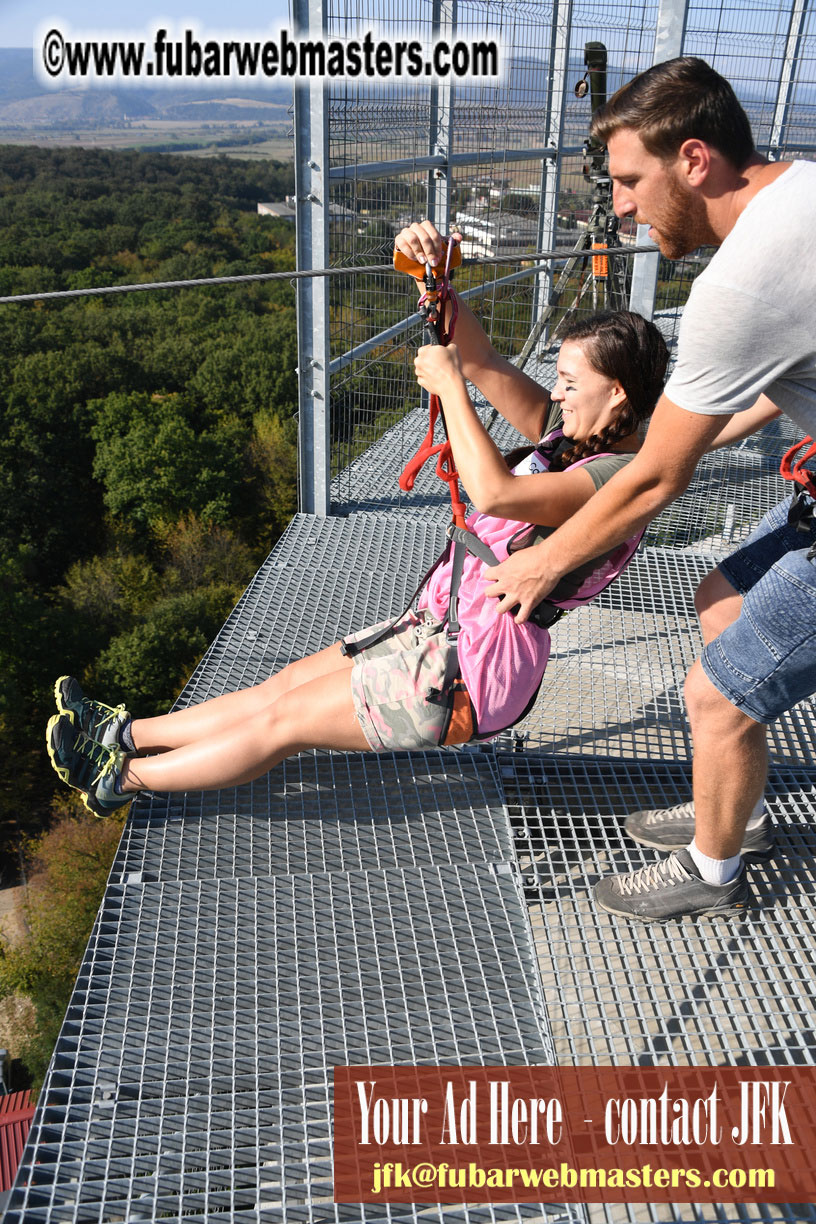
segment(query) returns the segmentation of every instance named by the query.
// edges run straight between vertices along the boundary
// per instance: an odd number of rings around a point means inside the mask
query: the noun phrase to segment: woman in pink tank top
[[[129,801],[138,790],[179,791],[231,787],[257,778],[286,756],[311,748],[363,751],[422,749],[493,735],[519,719],[536,694],[549,656],[549,629],[496,613],[494,602],[485,598],[485,564],[468,553],[458,594],[459,630],[453,648],[446,632],[451,561],[438,563],[423,591],[417,608],[380,627],[371,646],[367,629],[290,665],[260,684],[154,718],[131,717],[124,705],[110,706],[85,696],[77,680],[63,675],[55,685],[57,712],[47,726],[47,747],[55,769],[65,783],[79,790],[88,809],[102,816]],[[467,525],[499,560],[532,530],[538,538],[562,524],[638,449],[638,427],[650,415],[662,387],[668,354],[658,329],[630,311],[594,316],[566,332],[558,354],[556,386],[549,392],[495,351],[474,315],[460,304],[455,345],[422,347],[415,358],[419,385],[441,397],[457,471],[474,508]],[[508,464],[482,424],[466,389],[469,380],[530,443],[527,453]],[[561,606],[575,606],[603,587],[632,553],[603,559],[562,594]],[[401,231],[396,246],[411,259],[441,261],[442,239],[426,221]],[[450,649],[458,650],[456,674],[450,678]]]

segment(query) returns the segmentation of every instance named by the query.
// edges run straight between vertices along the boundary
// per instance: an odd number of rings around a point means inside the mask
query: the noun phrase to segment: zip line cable
[[[319,269],[262,273],[158,282],[149,282],[0,296],[0,304],[45,301],[120,293],[281,280],[293,280],[366,274],[393,273],[393,264],[387,264],[335,267]],[[513,257],[487,257],[463,261],[462,267],[470,267],[509,264],[523,264],[530,261],[566,261],[574,256],[574,251],[541,251]],[[604,249],[604,255],[656,254],[657,248],[652,246],[612,247]]]

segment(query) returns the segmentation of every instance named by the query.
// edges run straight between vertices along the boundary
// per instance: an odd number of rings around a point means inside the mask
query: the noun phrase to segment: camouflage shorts
[[[379,641],[354,656],[351,685],[355,711],[366,739],[374,752],[427,749],[466,741],[472,737],[474,728],[469,698],[460,680],[455,684],[453,716],[446,702],[433,699],[445,676],[449,650],[443,625],[426,610],[418,613],[409,610]],[[350,647],[388,625],[387,621],[347,636],[341,641]]]

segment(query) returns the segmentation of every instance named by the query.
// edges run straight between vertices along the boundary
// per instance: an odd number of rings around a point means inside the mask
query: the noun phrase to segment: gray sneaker
[[[123,705],[111,707],[103,703],[85,696],[75,677],[63,676],[56,681],[54,692],[58,711],[61,715],[71,714],[76,725],[91,739],[107,747],[121,748],[120,735],[122,729],[130,719],[130,715]]]
[[[133,799],[133,793],[119,793],[116,788],[125,760],[125,755],[121,749],[105,746],[91,739],[75,724],[72,712],[64,714],[56,714],[49,720],[46,733],[47,750],[53,766],[58,775],[67,785],[80,792],[86,808],[99,817],[107,816]]]
[[[613,875],[602,878],[595,887],[594,896],[600,908],[616,915],[643,921],[659,921],[686,916],[723,913],[740,913],[746,911],[750,898],[744,863],[733,879],[724,885],[712,885],[702,879],[694,862],[687,850],[683,849],[673,853],[666,858],[627,874]]]
[[[695,827],[694,804],[690,801],[670,808],[641,810],[631,814],[625,822],[625,830],[631,838],[640,844],[657,849],[669,851],[687,847],[694,838]],[[763,813],[761,823],[753,829],[746,830],[741,851],[742,856],[749,860],[764,860],[772,857],[775,851],[771,820],[767,813]]]

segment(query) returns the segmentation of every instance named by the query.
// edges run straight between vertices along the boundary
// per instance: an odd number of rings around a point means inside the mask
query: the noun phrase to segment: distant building
[[[293,205],[293,197],[287,196],[285,202],[259,202],[257,205],[257,214],[262,215],[273,216],[279,219],[295,221],[296,211]]]
[[[465,258],[513,256],[521,255],[535,251],[538,234],[538,219],[507,213],[496,213],[476,209],[470,212],[457,211],[454,224],[463,232],[462,253]]]
[[[296,217],[295,198],[291,196],[286,196],[284,202],[258,202],[256,212],[260,215],[266,215],[294,222]],[[329,203],[329,215],[331,219],[340,220],[355,218],[357,213],[337,203]]]

